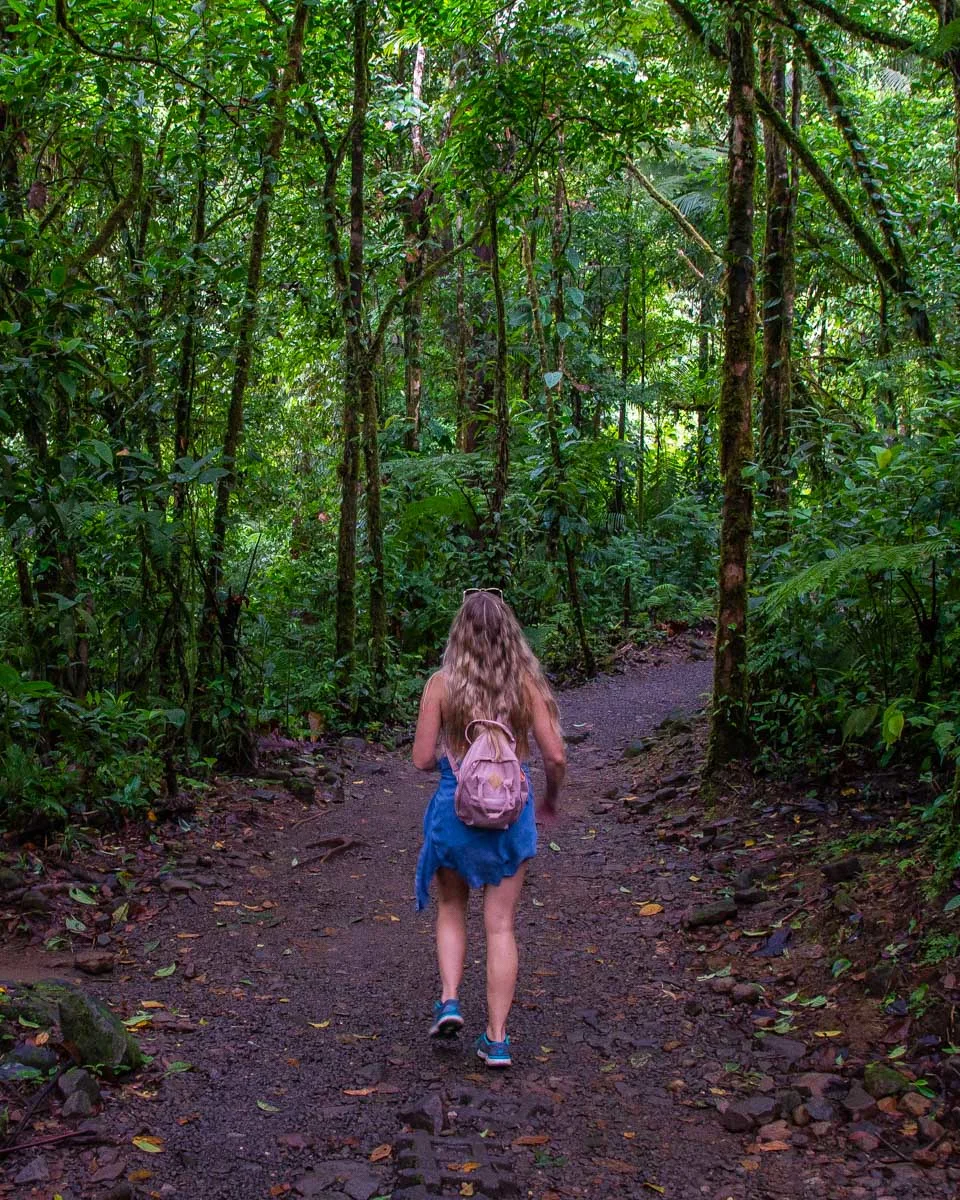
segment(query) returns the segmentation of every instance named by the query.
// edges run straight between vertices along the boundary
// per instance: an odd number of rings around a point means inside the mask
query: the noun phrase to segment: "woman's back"
[[[513,731],[521,759],[529,754],[528,738],[538,701],[549,710],[555,723],[558,715],[551,691],[513,613],[497,592],[479,591],[467,595],[453,623],[443,658],[441,707],[444,736],[451,750],[460,758],[465,752],[467,743],[465,732],[470,721],[482,718],[502,722]]]

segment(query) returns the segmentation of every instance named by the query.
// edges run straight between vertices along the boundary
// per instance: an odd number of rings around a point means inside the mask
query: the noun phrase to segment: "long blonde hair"
[[[442,662],[445,691],[443,710],[444,737],[455,754],[462,756],[466,751],[465,729],[471,720],[482,718],[500,721],[510,728],[517,740],[517,755],[523,759],[529,752],[529,732],[532,721],[532,688],[541,694],[555,723],[559,724],[558,706],[540,665],[528,644],[513,612],[497,593],[478,591],[467,596],[453,620]]]

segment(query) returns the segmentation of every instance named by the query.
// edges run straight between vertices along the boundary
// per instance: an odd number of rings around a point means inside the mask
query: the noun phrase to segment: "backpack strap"
[[[469,722],[465,728],[464,734],[468,744],[473,740],[470,735],[471,729],[476,725],[484,725],[495,728],[503,733],[509,740],[512,746],[516,744],[516,739],[511,730],[503,724],[497,721],[490,719],[478,718]]]

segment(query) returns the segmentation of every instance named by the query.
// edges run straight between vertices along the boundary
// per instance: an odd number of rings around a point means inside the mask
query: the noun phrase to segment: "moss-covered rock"
[[[872,1062],[867,1064],[864,1070],[864,1086],[867,1093],[875,1099],[898,1095],[909,1088],[909,1082],[902,1074],[891,1067],[879,1062]]]
[[[121,1068],[137,1068],[143,1064],[144,1058],[138,1044],[122,1023],[102,1002],[88,995],[69,982],[54,980],[27,984],[9,984],[0,1011],[0,1015],[15,1020],[21,1017],[42,1026],[59,1024],[63,1041],[73,1048],[82,1063],[114,1070]]]
[[[124,1067],[134,1069],[144,1064],[144,1057],[136,1041],[122,1023],[104,1004],[74,988],[67,988],[61,996],[59,1002],[59,1021],[64,1041],[75,1046],[81,1062],[90,1065],[103,1066],[113,1069]]]

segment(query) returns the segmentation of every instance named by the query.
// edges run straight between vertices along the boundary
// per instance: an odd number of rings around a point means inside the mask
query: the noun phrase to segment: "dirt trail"
[[[278,793],[257,792],[238,811],[214,810],[206,826],[167,841],[168,880],[198,867],[207,873],[201,889],[157,891],[151,919],[128,927],[117,979],[90,985],[123,1014],[163,1012],[167,1021],[140,1035],[161,1066],[184,1061],[193,1068],[113,1091],[103,1117],[120,1148],[51,1148],[51,1183],[35,1188],[11,1184],[3,1194],[25,1197],[107,1195],[106,1185],[88,1182],[99,1170],[144,1190],[114,1193],[222,1200],[345,1194],[358,1199],[424,1200],[428,1197],[603,1197],[732,1198],[950,1195],[945,1177],[837,1152],[800,1131],[777,1152],[763,1152],[722,1128],[713,1107],[748,1075],[772,1093],[786,1064],[758,1049],[749,1015],[696,979],[714,968],[708,947],[680,929],[681,914],[712,896],[703,880],[711,868],[675,834],[703,818],[687,795],[696,749],[682,722],[673,723],[665,770],[678,776],[648,815],[626,821],[624,802],[608,795],[651,770],[623,752],[673,714],[699,710],[709,683],[710,663],[677,661],[591,682],[562,696],[563,725],[573,741],[564,817],[542,837],[520,912],[521,979],[510,1031],[518,1062],[509,1074],[487,1073],[471,1051],[484,1017],[479,911],[471,914],[471,949],[462,997],[466,1034],[453,1048],[439,1049],[424,1036],[436,989],[431,914],[414,914],[413,876],[422,812],[435,780],[414,771],[405,757],[353,744],[342,800],[319,812]],[[162,1138],[162,1154],[144,1154],[130,1144],[142,1132]],[[337,836],[360,841],[320,863],[321,856]],[[20,1154],[0,1166],[9,1184],[24,1161]],[[176,962],[173,975],[153,974]]]

